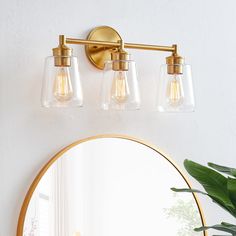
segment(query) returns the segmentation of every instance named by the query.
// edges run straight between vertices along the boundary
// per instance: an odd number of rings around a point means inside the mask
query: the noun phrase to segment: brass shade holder
[[[115,71],[128,71],[129,67],[129,65],[127,61],[128,60],[130,59],[129,55],[124,49],[124,44],[123,40],[120,40],[120,46],[117,51],[114,52],[114,49],[113,52],[111,54],[111,60],[113,61],[112,65],[112,69]]]
[[[66,44],[66,40],[64,35],[60,35],[59,38],[59,43],[58,47],[52,49],[54,58],[54,65],[57,67],[69,67],[71,64],[71,58],[70,58],[72,55],[72,49],[67,46]]]
[[[163,51],[172,53],[172,56],[165,58],[169,69],[167,69],[169,74],[181,74],[183,69],[182,65],[184,62],[182,57],[178,55],[177,50],[177,45],[168,46],[152,45],[144,44],[128,43],[124,43],[119,33],[114,29],[108,26],[101,26],[95,28],[88,34],[87,39],[83,39],[67,38],[63,35],[59,35],[59,46],[53,49],[53,54],[55,57],[55,66],[70,66],[70,56],[72,56],[72,49],[66,46],[66,44],[76,44],[85,45],[85,49],[87,57],[94,66],[99,69],[104,69],[104,65],[105,61],[110,60],[114,60],[113,66],[113,70],[128,70],[128,63],[125,63],[125,60],[129,60],[129,54],[124,50],[125,48],[147,50]]]
[[[184,61],[183,57],[182,57],[177,54],[172,54],[172,55],[166,58],[167,69],[167,73],[170,74],[183,74],[183,67]]]

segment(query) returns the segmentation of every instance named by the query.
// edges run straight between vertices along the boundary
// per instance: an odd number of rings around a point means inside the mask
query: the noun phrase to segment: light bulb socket
[[[60,35],[59,38],[59,43],[58,47],[52,49],[54,58],[54,65],[57,67],[70,67],[71,65],[71,63],[72,49],[67,46],[66,44],[66,40],[64,35]]]
[[[111,60],[113,61],[112,64],[112,70],[117,71],[128,71],[129,69],[129,63],[126,61],[130,59],[130,55],[125,51],[123,50],[119,50],[116,52],[111,53]]]
[[[167,71],[168,74],[183,74],[183,68],[184,62],[184,58],[180,56],[175,54],[176,55],[172,55],[168,57],[166,57]]]

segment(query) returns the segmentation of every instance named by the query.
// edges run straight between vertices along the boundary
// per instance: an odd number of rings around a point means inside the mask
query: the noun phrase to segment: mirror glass
[[[29,203],[26,214],[23,229],[23,236],[145,236],[154,236],[161,235],[182,236],[203,235],[203,233],[197,233],[193,231],[194,227],[201,226],[201,216],[192,194],[180,193],[176,194],[169,189],[173,187],[188,187],[185,181],[176,168],[160,153],[141,143],[121,138],[97,138],[75,145],[58,158],[50,167],[39,182]]]

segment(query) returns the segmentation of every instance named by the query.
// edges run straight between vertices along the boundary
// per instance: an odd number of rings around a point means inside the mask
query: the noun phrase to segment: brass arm
[[[177,45],[167,46],[152,45],[142,44],[128,43],[124,43],[124,48],[137,49],[147,50],[166,51],[176,53],[177,49]],[[89,45],[93,45],[111,47],[120,47],[120,42],[119,42],[99,41],[95,40],[73,39],[75,38],[66,38],[66,43],[69,44],[74,44]]]
[[[69,66],[70,65],[68,57],[72,56],[72,49],[67,46],[67,44],[85,45],[86,54],[89,60],[93,65],[99,69],[104,69],[104,62],[111,60],[113,54],[113,60],[119,58],[119,60],[128,60],[128,56],[124,49],[125,48],[133,49],[150,50],[168,52],[172,53],[170,58],[169,56],[167,64],[172,65],[176,63],[182,62],[182,57],[179,56],[177,52],[177,45],[167,46],[153,45],[133,43],[123,43],[122,38],[116,30],[108,26],[101,26],[93,29],[89,34],[86,39],[67,38],[63,35],[59,35],[59,46],[53,49],[53,54],[57,61],[54,64],[58,66],[63,65]],[[119,51],[119,54],[116,53]]]

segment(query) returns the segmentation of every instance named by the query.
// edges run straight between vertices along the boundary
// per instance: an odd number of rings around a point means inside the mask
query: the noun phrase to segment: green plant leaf
[[[236,209],[236,179],[235,179],[228,177],[227,182],[227,187],[229,194],[229,198],[230,196],[231,201],[235,207]]]
[[[229,236],[229,234],[225,235],[214,235],[216,234],[212,235],[213,236]],[[233,236],[235,236],[234,234]],[[231,233],[231,235],[232,235],[232,234]]]
[[[199,182],[204,188],[207,193],[211,196],[213,196],[218,199],[222,201],[226,205],[234,208],[234,206],[231,201],[229,197],[229,193],[227,187],[227,178],[215,171],[209,168],[189,160],[184,160],[184,165],[189,174]]]
[[[206,195],[212,199],[213,201],[214,202],[222,208],[227,211],[232,215],[235,216],[236,214],[235,208],[229,207],[230,206],[225,206],[224,202],[223,202],[220,200],[216,198],[215,197],[208,194],[199,190],[186,188],[179,189],[177,188],[171,188],[172,191],[179,192],[195,193],[199,193],[205,195]]]
[[[205,226],[193,229],[198,232],[201,231],[210,229],[214,229],[216,230],[225,232],[230,233],[233,235],[236,235],[236,225],[230,224],[225,222],[221,222],[223,223],[211,226]]]
[[[222,200],[216,198],[213,196],[208,195],[211,199],[212,197],[213,202],[215,203],[222,208],[227,211],[233,216],[236,217],[236,212],[235,207],[226,206],[223,201],[220,201]]]
[[[171,188],[172,191],[177,192],[184,192],[195,193],[199,193],[205,195],[209,195],[206,193],[196,189],[184,188],[173,188],[175,187]]]
[[[235,217],[236,217],[236,208],[232,202],[230,196],[227,186],[227,178],[221,174],[217,172],[216,171],[189,160],[185,160],[184,165],[189,174],[194,178],[203,186],[205,190],[212,199],[231,214]]]
[[[219,165],[209,162],[208,165],[209,166],[214,169],[225,174],[230,175],[234,177],[236,177],[236,169],[234,168],[232,168],[224,166]]]

